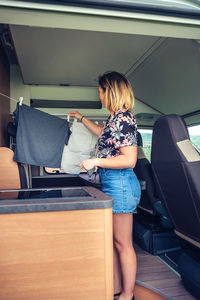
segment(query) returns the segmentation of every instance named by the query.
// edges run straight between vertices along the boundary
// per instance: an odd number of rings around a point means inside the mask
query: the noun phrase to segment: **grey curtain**
[[[41,166],[45,166],[55,168],[61,168],[61,162],[64,145],[68,143],[69,135],[70,135],[69,124],[67,121],[51,115],[40,111],[23,104],[21,106],[17,103],[17,107],[14,113],[14,124],[17,125],[16,147],[15,148],[14,160],[18,162],[34,165]]]

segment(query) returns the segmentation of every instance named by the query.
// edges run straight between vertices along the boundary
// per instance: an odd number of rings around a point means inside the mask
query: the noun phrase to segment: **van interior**
[[[32,1],[32,7],[12,5],[11,0],[8,6],[0,4],[0,150],[0,190],[10,190],[71,187],[89,186],[100,190],[101,183],[83,172],[77,176],[42,166],[13,164],[13,153],[16,143],[16,128],[12,128],[13,116],[17,103],[21,100],[26,105],[57,117],[68,120],[68,115],[71,110],[77,110],[83,115],[100,125],[104,124],[109,115],[108,111],[102,107],[98,95],[98,76],[107,71],[117,71],[126,75],[132,86],[135,98],[133,111],[138,127],[138,160],[134,170],[140,182],[142,195],[137,211],[133,215],[133,241],[138,259],[138,266],[135,296],[138,300],[159,299],[200,299],[200,113],[199,105],[200,85],[200,26],[198,14],[190,17],[132,11],[96,7],[67,4],[60,1]],[[14,185],[10,185],[11,179],[17,167],[17,175]],[[141,295],[140,287],[145,289],[146,296]],[[148,288],[153,294],[148,295]],[[200,7],[193,3],[196,9]],[[69,119],[71,125],[74,119]],[[15,299],[6,297],[0,299]],[[21,295],[18,299],[25,299]]]

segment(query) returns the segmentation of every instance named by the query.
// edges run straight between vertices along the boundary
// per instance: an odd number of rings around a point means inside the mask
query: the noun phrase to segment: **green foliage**
[[[151,149],[152,137],[152,133],[141,133],[143,141],[143,149],[146,157],[150,162],[151,158]]]
[[[146,156],[149,161],[151,160],[151,150],[152,138],[152,134],[150,133],[140,133],[142,134],[143,144],[143,149]],[[196,135],[191,135],[190,137],[192,144],[194,144],[200,151],[200,136]]]
[[[192,144],[194,144],[200,151],[200,136],[194,135],[195,136],[191,135],[190,137]]]

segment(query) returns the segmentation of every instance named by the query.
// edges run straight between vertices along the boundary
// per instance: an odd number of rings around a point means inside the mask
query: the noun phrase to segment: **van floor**
[[[136,280],[141,281],[157,289],[174,300],[179,300],[177,299],[186,300],[196,300],[193,296],[187,292],[182,283],[179,274],[171,269],[170,267],[160,260],[160,258],[149,253],[140,248],[137,244],[133,244],[135,249],[137,257],[137,271]]]

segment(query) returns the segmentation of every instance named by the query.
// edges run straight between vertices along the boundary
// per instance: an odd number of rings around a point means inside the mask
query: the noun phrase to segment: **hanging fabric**
[[[97,142],[97,136],[96,136],[89,131],[82,123],[75,121],[74,121],[71,127],[71,134],[67,145],[64,146],[61,164],[61,169],[67,173],[74,174],[79,174],[81,171],[80,166],[79,166],[82,161],[91,157],[94,156],[95,148],[95,146]]]
[[[69,135],[70,135],[69,124],[67,121],[35,109],[23,104],[19,106],[19,102],[15,111],[13,114],[14,116],[14,124],[17,125],[17,129],[16,144],[14,158],[17,162],[39,166],[47,166],[53,168],[60,168],[61,164],[62,156],[64,145],[68,143]]]

